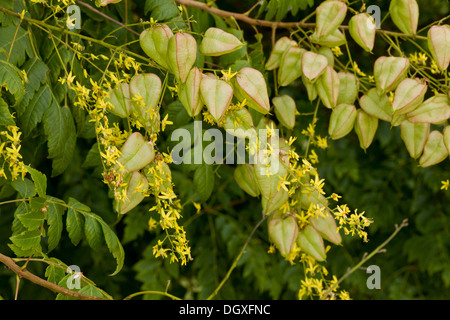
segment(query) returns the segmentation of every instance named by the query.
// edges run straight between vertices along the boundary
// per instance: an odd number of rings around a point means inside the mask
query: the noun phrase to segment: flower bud
[[[362,110],[358,110],[358,114],[355,123],[355,131],[359,139],[361,148],[365,150],[371,145],[375,136],[376,132],[378,128],[378,119],[371,116]]]
[[[196,66],[190,70],[186,82],[180,84],[178,90],[178,97],[180,101],[186,110],[189,116],[194,117],[200,113],[203,107],[203,102],[201,98],[200,91],[200,86],[202,79],[202,73]]]
[[[416,109],[407,115],[409,121],[416,123],[431,123],[436,124],[445,121],[450,118],[450,107],[449,100],[447,96],[443,94],[440,94],[435,96],[428,99]]]
[[[122,118],[127,118],[130,114],[131,110],[131,106],[130,91],[129,84],[125,83],[121,83],[118,87],[114,89],[110,89],[108,93],[110,98],[106,99],[110,102],[111,111],[114,114]]]
[[[316,9],[316,32],[318,37],[325,37],[333,33],[341,24],[345,18],[347,10],[347,7],[345,3],[340,1],[325,1],[320,4]]]
[[[173,35],[172,31],[166,24],[162,24],[145,30],[140,34],[140,44],[144,52],[153,60],[162,67],[169,70],[169,65],[167,59],[167,52],[168,48],[169,40]]]
[[[276,97],[272,99],[273,104],[275,109],[275,115],[282,125],[289,129],[293,129],[295,124],[296,106],[295,102],[290,96],[286,95],[281,95],[283,96]]]
[[[356,118],[357,113],[354,105],[342,104],[334,108],[332,112],[330,117],[330,121],[328,130],[330,137],[334,140],[340,139],[350,133],[353,128]]]
[[[298,232],[297,239],[297,244],[301,250],[310,255],[318,261],[324,261],[326,258],[326,253],[322,237],[320,235],[310,224],[302,230]]]
[[[224,81],[219,79],[212,75],[203,75],[200,85],[200,90],[201,96],[210,113],[217,122],[221,119],[225,111],[229,105],[232,99],[233,95],[233,89],[231,85]]]
[[[317,92],[323,104],[328,108],[332,109],[337,105],[338,95],[339,95],[340,81],[338,74],[333,68],[328,66],[325,71],[318,79],[316,83]]]
[[[274,46],[266,63],[265,68],[267,70],[273,70],[279,67],[282,57],[287,50],[292,47],[296,46],[297,44],[294,40],[290,39],[287,37],[283,37],[281,38],[275,42]]]
[[[436,130],[431,132],[425,145],[423,154],[419,162],[421,167],[428,167],[439,163],[446,159],[449,155],[449,154],[444,142],[444,137],[442,133]]]
[[[144,137],[138,132],[134,132],[129,136],[127,140],[122,147],[121,151],[121,155],[117,161],[122,165],[125,172],[130,172],[139,170],[143,168],[149,164],[154,159],[155,155],[154,147],[152,142],[146,141]]]
[[[262,73],[255,69],[248,67],[243,67],[237,74],[234,80],[235,96],[241,101],[246,100],[248,106],[259,112],[263,114],[268,114],[270,107],[270,103],[268,95],[266,82]]]
[[[169,39],[167,54],[168,64],[171,71],[175,76],[178,79],[182,82],[186,81],[188,74],[194,64],[196,60],[197,48],[197,43],[194,37],[188,33],[183,32],[179,31],[174,36]]]
[[[154,74],[149,73],[147,74],[135,74],[130,81],[130,92],[132,104],[131,103],[132,111],[136,116],[139,122],[143,125],[145,129],[151,132],[159,132],[158,105],[160,97],[162,84],[160,78]]]
[[[404,33],[410,35],[416,34],[418,24],[419,14],[419,8],[416,0],[391,0],[389,10],[390,15],[392,20],[397,27]]]
[[[376,31],[376,26],[375,21],[372,16],[366,13],[362,13],[354,16],[350,19],[349,24],[349,30],[350,34],[357,44],[361,46],[365,51],[371,52],[374,46]]]
[[[124,214],[128,212],[137,206],[145,197],[144,193],[148,191],[148,181],[139,171],[135,171],[130,174],[129,180],[127,184],[126,198],[118,203],[119,213]]]
[[[280,66],[278,73],[278,84],[281,86],[287,86],[302,75],[302,57],[306,50],[302,48],[296,46],[292,46],[284,53],[281,59]]]
[[[374,66],[374,75],[377,89],[382,93],[384,93],[395,90],[398,84],[406,77],[409,67],[409,59],[405,58],[395,57],[384,57],[384,56],[377,59]]]
[[[353,105],[358,97],[359,87],[360,83],[358,78],[352,73],[339,72],[338,75],[340,81],[338,98],[336,105],[343,104],[349,104]]]
[[[301,62],[303,74],[307,79],[312,81],[317,78],[323,73],[324,73],[328,65],[328,61],[326,57],[322,55],[312,52],[308,51],[303,54],[302,59],[302,64]]]
[[[310,220],[311,224],[315,230],[319,233],[322,238],[331,242],[338,245],[343,241],[337,227],[335,218],[334,218],[327,209],[326,216],[311,217]]]
[[[204,37],[199,47],[200,53],[206,56],[218,56],[232,52],[242,47],[243,43],[237,38],[232,34],[224,31],[218,28],[211,27],[206,30]]]
[[[441,69],[442,71],[446,71],[450,63],[450,25],[437,26],[435,25],[430,28],[428,32],[428,46],[433,58]]]
[[[400,125],[401,131],[401,137],[406,146],[409,153],[412,158],[416,159],[422,154],[430,132],[430,124],[424,123],[413,123],[409,121],[405,121]]]
[[[424,99],[427,89],[427,85],[419,80],[417,79],[411,79],[407,78],[400,83],[396,89],[394,99],[392,104],[394,112],[399,115],[408,113],[414,111],[417,107],[421,105]]]
[[[283,217],[278,217],[276,216],[271,219],[268,224],[268,231],[269,237],[271,242],[273,242],[280,252],[282,256],[287,256],[291,252],[296,240],[298,232],[298,227],[297,222],[294,216],[290,215]]]
[[[362,109],[368,114],[379,119],[384,121],[391,122],[393,115],[393,110],[392,105],[388,98],[385,94],[379,94],[376,88],[371,88],[365,95],[361,97],[359,102]]]
[[[234,172],[234,178],[240,188],[253,197],[259,196],[260,192],[256,179],[255,172],[253,166],[249,164],[241,164],[243,165],[238,165]]]

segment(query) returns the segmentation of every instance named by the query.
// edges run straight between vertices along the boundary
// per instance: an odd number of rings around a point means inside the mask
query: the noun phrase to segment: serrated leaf
[[[12,52],[9,56],[9,62],[14,65],[22,65],[25,61],[27,54],[30,58],[34,55],[33,52],[28,34],[28,31],[24,30],[24,28],[11,25],[4,27],[0,27],[0,52],[3,52],[2,55],[7,56],[5,53]]]
[[[35,230],[37,229],[43,224],[44,220],[44,212],[38,209],[39,210],[32,210],[24,214],[18,215],[18,218],[22,224],[24,226],[29,230]]]
[[[70,197],[68,203],[68,208],[66,220],[66,228],[70,239],[72,243],[76,246],[81,240],[84,233],[84,220],[82,215],[76,210],[81,210],[90,211],[90,208],[80,203],[76,200]]]
[[[213,171],[211,165],[203,164],[197,168],[194,174],[193,182],[197,193],[203,202],[208,200],[213,190],[214,186],[215,179]]]
[[[144,10],[147,15],[150,11],[150,16],[154,19],[159,21],[163,21],[168,20],[178,15],[179,13],[177,6],[173,0],[146,0]]]
[[[37,192],[38,193],[40,197],[44,198],[46,197],[47,181],[47,177],[42,173],[35,169],[28,166],[25,166],[27,170],[30,174],[35,185]]]
[[[105,241],[108,248],[111,253],[116,260],[117,264],[117,266],[115,270],[111,275],[112,276],[116,275],[122,268],[123,266],[125,253],[123,248],[119,240],[116,235],[107,224],[103,222],[101,225]]]
[[[52,251],[58,244],[61,238],[63,226],[62,216],[63,216],[65,210],[64,206],[58,204],[58,202],[64,204],[62,200],[52,197],[47,197],[54,202],[47,202],[47,220],[48,228],[47,232],[48,240],[48,252]]]
[[[14,245],[18,247],[23,250],[34,250],[41,251],[40,246],[41,234],[39,229],[35,229],[37,230],[25,231],[20,234],[10,237],[10,239]]]
[[[44,114],[50,106],[52,102],[50,88],[47,86],[42,86],[33,96],[31,100],[27,104],[21,112],[19,110],[19,118],[21,123],[21,127],[25,137],[27,137],[37,125],[41,121]]]
[[[22,179],[17,179],[11,182],[11,186],[17,191],[22,198],[28,198],[32,197],[37,193],[36,188],[32,180],[31,180],[27,178]]]
[[[6,61],[0,59],[0,86],[5,86],[6,90],[7,90],[15,97],[15,101],[14,106],[20,103],[23,98],[25,93],[25,89],[23,83],[23,76],[18,68]]]
[[[45,276],[49,282],[54,283],[58,283],[65,275],[65,270],[59,266],[51,264],[49,264],[45,272]]]
[[[21,102],[17,107],[18,113],[22,115],[30,100],[34,96],[35,92],[39,89],[40,85],[44,83],[48,73],[49,69],[43,61],[36,57],[35,57],[26,61],[22,67],[27,75],[28,81],[25,85],[25,93],[23,98]]]
[[[95,249],[99,248],[103,241],[103,233],[102,228],[100,224],[97,220],[93,218],[89,215],[84,215],[85,219],[84,230],[86,238],[90,247],[94,249]]]
[[[0,97],[0,125],[4,126],[15,125],[15,122],[9,110],[9,108],[6,102]]]
[[[80,289],[78,292],[86,295],[98,297],[102,298],[104,297],[103,295],[98,288],[92,285],[87,285]]]

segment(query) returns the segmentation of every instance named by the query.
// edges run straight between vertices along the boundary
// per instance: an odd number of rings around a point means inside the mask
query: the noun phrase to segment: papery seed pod
[[[279,67],[282,57],[287,50],[292,47],[297,46],[297,44],[294,40],[290,39],[287,37],[282,37],[276,41],[268,59],[265,65],[265,69],[268,70],[273,70]]]
[[[359,139],[361,148],[365,150],[371,145],[375,136],[376,132],[378,128],[378,119],[371,116],[362,110],[358,110],[358,114],[355,123],[355,132]]]
[[[444,25],[442,26],[433,26],[429,29],[427,39],[428,37],[428,46],[433,58],[441,69],[442,71],[446,71],[448,69],[450,62],[450,25]]]
[[[297,189],[295,194],[295,198],[297,201],[297,208],[300,212],[300,210],[308,210],[312,204],[320,208],[324,208],[328,207],[328,199],[322,194],[316,190],[310,191],[309,188],[313,188],[310,183],[310,181],[306,181],[308,182],[304,182],[305,187],[301,190]]]
[[[330,117],[330,121],[328,130],[330,137],[334,140],[340,139],[345,136],[352,131],[357,115],[357,111],[354,105],[342,104],[335,107],[332,112]]]
[[[126,198],[118,203],[118,211],[120,214],[124,214],[128,212],[137,206],[145,197],[145,193],[147,192],[149,184],[146,178],[138,171],[135,171],[130,174],[131,176],[127,183]]]
[[[117,3],[123,0],[98,0],[99,2],[99,4],[97,5],[101,6],[105,6],[109,4],[112,4]]]
[[[229,105],[233,96],[233,89],[231,85],[224,81],[219,79],[214,76],[207,75],[203,75],[200,85],[200,90],[201,96],[210,113],[217,122],[221,119],[226,109]]]
[[[140,35],[140,44],[144,52],[153,60],[158,64],[164,68],[169,70],[169,65],[167,59],[167,52],[168,48],[169,40],[173,35],[172,31],[167,25],[164,24],[144,30]]]
[[[427,141],[425,145],[424,150],[419,162],[421,167],[428,167],[437,164],[441,162],[447,158],[449,154],[444,142],[444,137],[442,133],[436,130],[430,133]]]
[[[117,164],[116,167],[118,170],[122,165],[125,172],[137,171],[143,168],[149,164],[154,159],[155,155],[154,147],[152,142],[146,141],[144,137],[138,132],[133,132],[128,138],[122,147],[120,156],[117,161],[120,165]]]
[[[110,89],[108,93],[109,96],[107,100],[111,104],[110,107],[111,107],[110,111],[114,114],[122,118],[127,118],[130,114],[131,110],[131,106],[130,91],[129,84],[125,83],[121,83],[118,87],[114,89]]]
[[[432,124],[440,123],[449,119],[450,117],[450,106],[448,96],[443,94],[439,94],[435,96],[428,99],[416,109],[407,115],[409,121],[416,123],[434,123]]]
[[[336,221],[335,219],[327,209],[326,212],[326,216],[322,216],[312,217],[310,219],[311,224],[315,230],[319,233],[322,238],[331,242],[338,245],[342,242],[341,236],[337,228]]]
[[[318,49],[317,53],[326,57],[328,62],[328,66],[332,67],[333,69],[335,59],[333,51],[328,47],[327,46],[323,46]]]
[[[275,217],[270,220],[268,224],[268,232],[270,241],[274,243],[276,247],[280,252],[282,256],[287,256],[291,252],[297,238],[298,230],[298,225],[295,217],[291,215],[279,218]]]
[[[323,73],[324,73],[328,65],[328,61],[326,57],[322,55],[312,52],[308,51],[303,54],[302,59],[302,67],[303,75],[309,80],[313,80],[319,77]]]
[[[266,82],[262,73],[255,69],[248,67],[244,67],[237,73],[234,79],[233,83],[235,91],[234,92],[237,98],[241,101],[246,100],[248,106],[259,112],[263,114],[268,114],[270,107],[270,103],[268,95]]]
[[[392,106],[393,106],[394,113],[399,115],[408,113],[414,111],[417,107],[421,105],[424,99],[427,89],[427,85],[421,81],[417,79],[410,79],[408,78],[399,83],[395,91],[395,94]]]
[[[167,54],[167,59],[170,70],[175,76],[178,79],[182,82],[185,82],[190,71],[196,60],[197,50],[197,43],[194,37],[188,33],[183,32],[179,31],[174,36],[169,39]]]
[[[379,94],[376,88],[371,88],[365,95],[360,98],[359,102],[362,109],[367,113],[372,116],[384,121],[391,122],[393,115],[393,110],[392,105],[388,98],[385,94]]]
[[[333,33],[341,24],[344,20],[347,12],[347,7],[345,3],[340,1],[325,1],[320,4],[316,9],[316,32],[318,37],[325,37]]]
[[[360,85],[359,80],[353,73],[339,72],[338,75],[340,81],[338,98],[336,103],[337,105],[342,104],[349,104],[353,105],[358,97],[359,87]]]
[[[299,78],[302,74],[302,57],[306,50],[302,48],[296,46],[292,46],[284,53],[281,59],[280,66],[278,72],[278,84],[281,86],[286,86],[290,84],[295,80]]]
[[[395,90],[397,86],[402,80],[406,78],[409,67],[409,58],[391,57],[381,57],[376,60],[374,67],[374,74],[375,78],[376,86],[380,93],[384,93]]]
[[[196,67],[191,69],[185,82],[180,84],[178,90],[178,96],[180,101],[186,110],[189,116],[194,117],[200,113],[203,107],[203,102],[201,98],[200,91],[200,86],[202,79],[202,72]]]
[[[328,66],[325,70],[323,74],[319,77],[316,83],[317,92],[322,102],[326,107],[331,109],[335,107],[337,103],[339,93],[340,81],[338,74],[334,69]]]
[[[390,15],[392,20],[397,27],[404,33],[410,35],[416,34],[418,24],[419,14],[419,8],[416,0],[391,0],[389,10]]]
[[[450,126],[446,126],[446,129],[445,127],[443,135],[444,137],[444,143],[449,153],[450,156]]]
[[[199,49],[200,53],[207,56],[218,56],[232,52],[241,48],[244,44],[237,38],[232,34],[224,31],[221,29],[212,27],[207,29],[201,42]]]
[[[366,13],[362,13],[354,16],[350,19],[349,24],[349,30],[350,34],[357,44],[361,46],[365,51],[371,52],[374,46],[376,31],[376,26],[375,21],[372,16]]]
[[[260,192],[258,184],[256,180],[255,172],[253,166],[249,164],[241,164],[243,165],[238,165],[234,172],[234,178],[239,186],[243,190],[251,196],[256,197],[260,195]]]
[[[311,225],[307,225],[304,229],[299,231],[297,237],[297,244],[301,250],[310,255],[318,261],[324,261],[326,258],[326,253],[322,237],[320,235]]]
[[[317,97],[318,94],[317,91],[315,83],[313,83],[303,75],[302,76],[302,81],[307,91],[309,101],[314,101]]]
[[[290,96],[286,95],[281,95],[283,96],[276,97],[272,99],[273,104],[275,109],[275,115],[282,125],[289,129],[293,129],[295,124],[296,106],[295,102]]]
[[[401,137],[409,153],[412,158],[417,159],[422,153],[429,136],[430,130],[430,124],[424,123],[413,123],[409,121],[405,121],[400,125],[401,131]]]
[[[391,126],[393,127],[400,126],[403,122],[407,120],[407,115],[405,114],[394,114],[391,121]]]
[[[315,31],[310,37],[311,42],[318,45],[325,46],[329,47],[330,48],[338,47],[346,44],[347,42],[345,35],[345,34],[338,29],[335,30],[335,31],[328,35],[323,37],[319,37]]]
[[[250,112],[246,108],[242,108],[235,111],[227,112],[224,118],[223,123],[223,127],[227,133],[236,136],[240,138],[247,138],[251,139],[256,138],[256,132]]]
[[[158,105],[160,97],[162,86],[160,78],[154,74],[148,73],[146,74],[137,74],[131,78],[129,87],[130,91],[132,112],[135,114],[139,122],[143,125],[145,129],[151,132],[159,132],[159,110]]]
[[[274,195],[270,198],[269,199],[262,197],[261,200],[263,212],[266,215],[280,209],[289,199],[289,197],[288,192],[283,189],[279,189],[281,190],[276,191]]]

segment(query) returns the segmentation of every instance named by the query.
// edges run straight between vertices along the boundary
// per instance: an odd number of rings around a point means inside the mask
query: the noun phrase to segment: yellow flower
[[[441,181],[442,185],[441,190],[448,190],[450,186],[450,180],[448,179],[445,181]]]

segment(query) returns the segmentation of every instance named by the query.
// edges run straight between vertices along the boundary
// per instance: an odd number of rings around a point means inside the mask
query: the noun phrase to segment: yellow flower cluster
[[[7,179],[9,179],[5,171],[5,165],[9,166],[8,167],[11,178],[11,180],[16,180],[20,175],[23,180],[27,172],[26,168],[22,160],[22,156],[19,152],[21,148],[21,142],[20,138],[21,134],[17,126],[8,126],[6,131],[0,131],[0,162],[1,160],[0,177]]]

